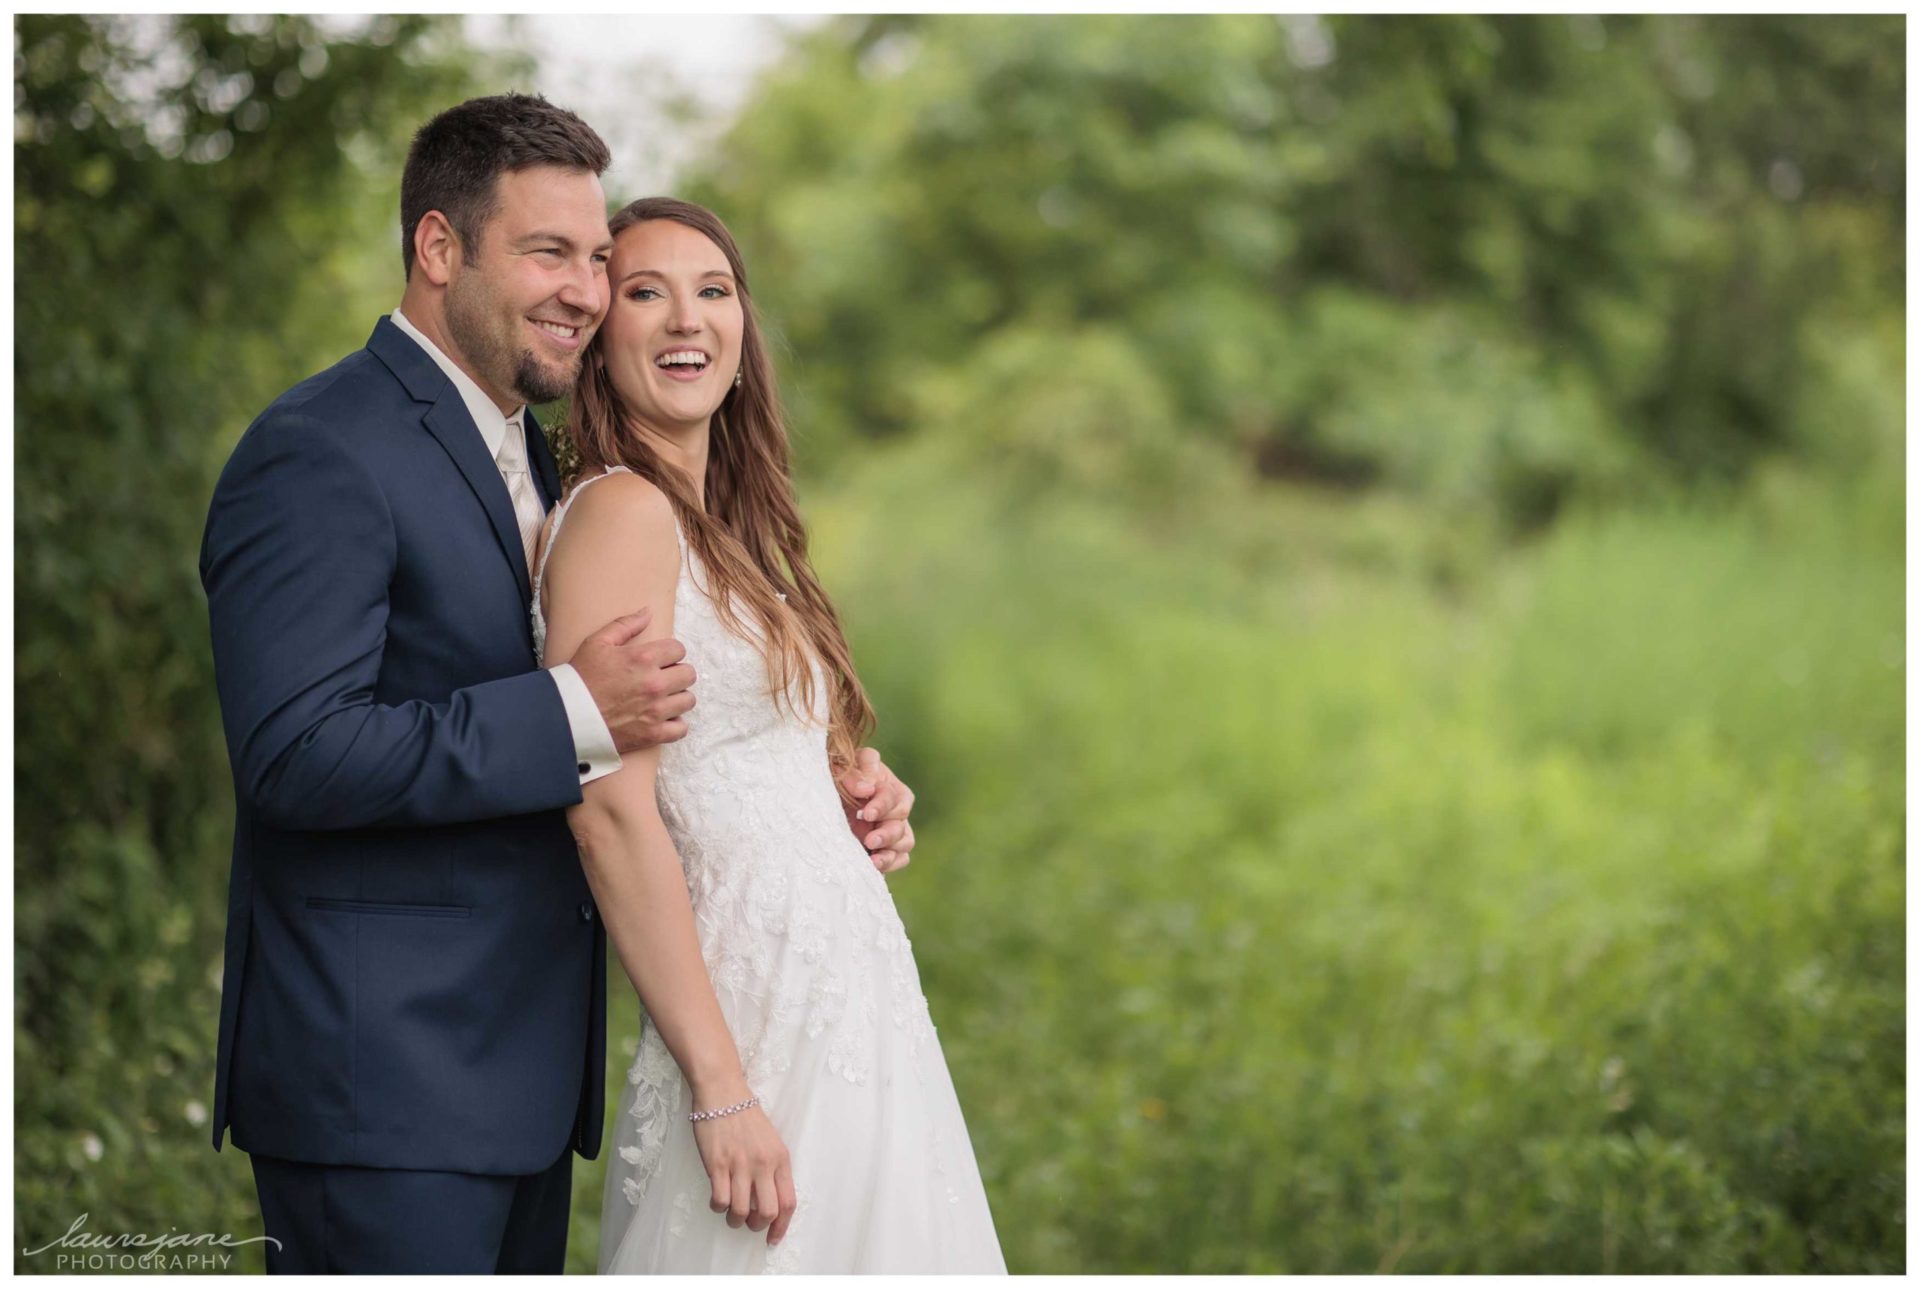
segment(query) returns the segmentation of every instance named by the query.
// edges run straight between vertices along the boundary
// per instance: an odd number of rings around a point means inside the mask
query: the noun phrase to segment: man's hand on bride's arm
[[[881,873],[890,873],[908,864],[916,840],[908,817],[914,803],[914,793],[887,768],[876,750],[869,747],[858,750],[855,763],[838,775],[845,796],[852,800],[846,808],[850,826]]]
[[[649,609],[645,608],[612,621],[587,638],[569,660],[598,707],[619,752],[623,754],[675,741],[687,734],[686,714],[696,703],[690,689],[696,676],[679,642],[669,637],[650,640],[642,638],[653,617]]]

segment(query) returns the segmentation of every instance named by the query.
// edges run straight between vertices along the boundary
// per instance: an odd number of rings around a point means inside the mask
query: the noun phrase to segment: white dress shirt
[[[549,670],[563,702],[575,746],[577,767],[582,785],[620,769],[622,763],[609,730],[583,680],[570,664],[561,664]],[[525,426],[525,406],[504,414],[476,383],[396,308],[390,314],[396,327],[415,341],[450,379],[463,401],[484,442],[489,457],[497,462],[512,419]],[[510,482],[503,476],[503,486],[511,488]]]

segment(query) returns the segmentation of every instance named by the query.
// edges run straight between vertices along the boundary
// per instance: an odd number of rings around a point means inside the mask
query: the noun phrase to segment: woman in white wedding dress
[[[631,204],[612,219],[611,304],[575,391],[568,432],[584,464],[577,485],[551,516],[536,567],[533,626],[544,666],[566,660],[589,631],[617,615],[651,609],[646,636],[676,635],[698,675],[685,739],[624,758],[621,771],[588,784],[569,816],[603,921],[648,1013],[613,1126],[598,1259],[601,1272],[1005,1272],[970,1140],[886,881],[849,828],[835,778],[873,722],[832,607],[811,570],[788,476],[787,446],[770,364],[756,325],[737,248],[719,220],[701,207],[656,197]]]

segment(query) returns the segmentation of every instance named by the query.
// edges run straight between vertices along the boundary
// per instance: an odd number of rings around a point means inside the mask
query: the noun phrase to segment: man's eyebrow
[[[515,240],[515,245],[524,246],[539,243],[555,243],[567,250],[572,250],[576,244],[572,239],[562,233],[535,231]],[[601,242],[594,250],[602,252],[610,252],[613,244],[610,238]]]

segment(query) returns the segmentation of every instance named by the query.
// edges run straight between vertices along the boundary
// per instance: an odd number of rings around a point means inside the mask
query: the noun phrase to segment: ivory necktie
[[[545,511],[530,474],[521,416],[515,416],[508,419],[496,462],[510,493],[526,559],[527,570],[532,574],[536,540],[544,522]]]

